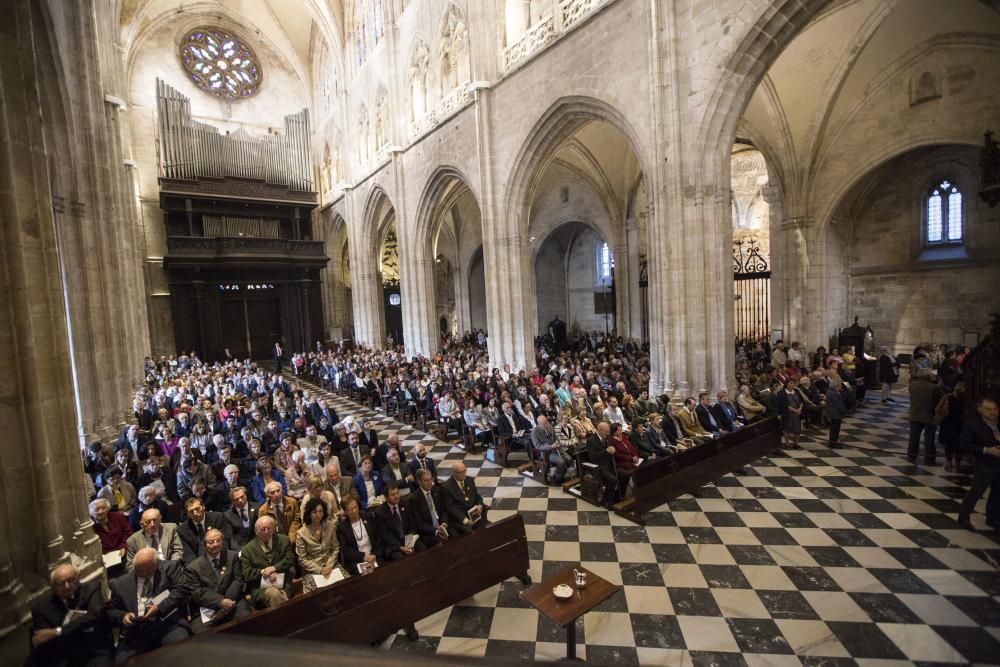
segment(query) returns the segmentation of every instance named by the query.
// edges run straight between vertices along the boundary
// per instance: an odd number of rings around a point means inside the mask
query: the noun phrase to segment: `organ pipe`
[[[156,104],[159,127],[160,157],[160,173],[164,178],[194,180],[202,177],[217,178],[240,178],[258,180],[299,191],[311,191],[313,187],[312,176],[308,109],[284,117],[284,133],[253,137],[242,131],[223,133],[216,127],[194,120],[191,115],[190,100],[162,80],[156,79]]]

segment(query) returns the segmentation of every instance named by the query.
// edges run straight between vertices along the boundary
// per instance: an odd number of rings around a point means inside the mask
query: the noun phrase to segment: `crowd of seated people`
[[[323,399],[247,362],[232,362],[207,365],[189,356],[185,364],[150,364],[145,387],[136,394],[131,423],[114,443],[87,447],[84,464],[94,488],[89,509],[111,579],[112,600],[80,617],[81,623],[66,623],[39,607],[31,637],[39,655],[53,661],[73,650],[83,632],[93,647],[96,662],[121,661],[252,611],[281,605],[299,591],[309,591],[349,576],[360,576],[381,565],[488,525],[488,508],[461,462],[452,466],[449,479],[439,480],[435,463],[421,443],[405,452],[395,433],[382,440],[368,421],[341,416]],[[78,573],[67,569],[53,572],[53,592],[46,605],[71,599],[82,609],[95,606],[89,586],[79,586]],[[119,629],[117,650],[111,642],[111,628]],[[403,628],[415,640],[415,628]]]
[[[509,367],[492,368],[477,335],[444,340],[441,352],[433,357],[408,357],[399,349],[372,351],[362,349],[303,352],[306,361],[302,376],[328,389],[367,403],[418,427],[436,426],[441,439],[449,439],[454,432],[468,446],[478,443],[489,447],[501,444],[512,453],[521,450],[545,463],[547,481],[556,484],[576,475],[574,453],[584,450],[605,422],[610,428],[604,449],[616,445],[616,454],[609,459],[615,481],[607,503],[622,496],[617,484],[640,460],[642,464],[712,440],[766,415],[766,408],[748,395],[743,401],[732,401],[726,391],[678,402],[666,395],[649,397],[648,353],[633,341],[599,334],[580,334],[557,346],[545,336],[536,339],[536,366],[528,371],[512,372]]]

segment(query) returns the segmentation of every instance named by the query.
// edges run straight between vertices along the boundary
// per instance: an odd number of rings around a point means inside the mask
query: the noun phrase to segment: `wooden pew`
[[[294,638],[325,642],[369,645],[393,634],[401,628],[457,603],[508,578],[515,577],[526,585],[532,583],[528,573],[529,559],[524,522],[520,515],[514,515],[464,537],[457,538],[380,567],[368,575],[356,576],[298,597],[275,609],[255,613],[249,617],[228,623],[174,645],[183,646],[217,635]],[[164,647],[156,655],[168,654],[172,647]]]
[[[727,434],[713,441],[676,454],[670,457],[656,460],[634,470],[632,476],[634,495],[615,505],[616,513],[643,526],[643,515],[657,507],[686,493],[691,493],[712,482],[780,448],[780,425],[777,418],[772,417],[752,423],[736,432]]]

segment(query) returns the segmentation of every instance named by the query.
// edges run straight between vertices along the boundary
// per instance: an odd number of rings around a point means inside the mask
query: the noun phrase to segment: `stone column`
[[[681,348],[685,335],[686,313],[682,305],[688,278],[684,270],[684,241],[687,231],[681,227],[680,202],[685,191],[681,171],[681,112],[685,104],[676,82],[667,73],[681,71],[682,66],[678,51],[677,17],[671,14],[672,5],[650,2],[651,103],[654,122],[654,142],[651,158],[654,173],[644,174],[647,179],[648,213],[647,217],[648,251],[650,346],[650,395],[655,396],[662,394],[685,395],[688,390],[687,373],[688,361]]]
[[[49,569],[71,559],[80,566],[83,577],[91,578],[101,571],[99,547],[81,517],[83,475],[78,445],[65,309],[52,195],[50,165],[66,157],[64,147],[46,145],[39,80],[46,71],[54,71],[52,50],[44,49],[45,22],[36,2],[9,2],[0,29],[0,54],[4,64],[0,71],[0,259],[5,270],[0,271],[0,294],[5,307],[0,310],[0,346],[8,352],[0,358],[0,422],[5,426],[5,465],[0,468],[0,637],[7,637],[0,646],[0,661],[15,665],[13,656],[23,652],[27,637],[18,628],[26,617],[29,600],[46,586]]]
[[[809,302],[807,291],[811,265],[811,260],[807,240],[808,229],[812,224],[811,218],[805,216],[785,218],[781,221],[779,234],[771,239],[772,248],[780,248],[780,274],[772,267],[772,284],[780,282],[779,293],[781,298],[780,307],[784,315],[784,341],[789,342],[793,339],[811,341],[806,335],[808,324],[808,315],[807,311]],[[771,302],[776,301],[774,294]]]
[[[345,188],[345,199],[348,228],[348,251],[351,265],[352,301],[354,320],[354,342],[375,349],[382,349],[385,341],[385,333],[382,297],[382,277],[374,254],[378,252],[370,247],[371,240],[364,239],[360,208],[356,199],[359,193],[352,188]]]
[[[454,290],[454,294],[456,310],[456,325],[457,333],[460,337],[464,332],[471,330],[472,326],[471,321],[471,308],[469,288],[469,277],[463,273],[460,266],[456,266],[453,271]]]
[[[771,331],[778,329],[784,331],[789,327],[786,320],[785,299],[785,285],[782,278],[785,272],[785,267],[782,227],[784,221],[783,198],[780,188],[775,185],[768,185],[763,188],[762,195],[768,205],[769,217],[769,262],[771,274],[770,287],[770,327]]]
[[[615,326],[618,334],[627,338],[632,336],[630,315],[631,309],[631,292],[634,291],[633,285],[634,277],[637,273],[632,263],[631,250],[628,242],[623,239],[623,242],[614,245],[612,249],[615,265]]]
[[[640,255],[644,254],[644,245],[645,229],[638,218],[633,217],[626,220],[626,229],[630,280],[625,298],[629,300],[628,317],[628,336],[641,340],[643,335],[642,322],[642,293],[639,286],[640,268]]]

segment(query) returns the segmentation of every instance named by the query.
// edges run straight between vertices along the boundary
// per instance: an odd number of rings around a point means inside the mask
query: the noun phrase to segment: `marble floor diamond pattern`
[[[1000,662],[1000,539],[993,533],[964,531],[954,520],[967,476],[906,461],[906,399],[890,404],[869,403],[845,422],[841,439],[851,447],[830,451],[823,431],[803,438],[803,450],[759,460],[741,476],[729,475],[704,488],[700,498],[684,496],[654,511],[643,528],[553,488],[544,486],[397,421],[324,391],[341,414],[372,417],[382,438],[396,432],[406,448],[424,441],[443,479],[452,460],[463,460],[491,508],[491,520],[520,513],[527,524],[532,579],[538,581],[578,561],[624,589],[577,622],[578,654],[593,663],[623,665],[866,665]],[[385,643],[387,650],[425,654],[454,654],[515,659],[555,660],[565,656],[565,633],[518,597],[523,585],[512,579],[416,623],[421,639],[412,643],[400,633]],[[983,514],[975,514],[972,523],[985,532]]]

